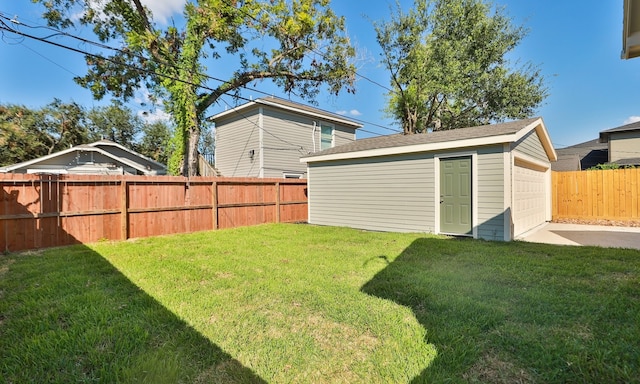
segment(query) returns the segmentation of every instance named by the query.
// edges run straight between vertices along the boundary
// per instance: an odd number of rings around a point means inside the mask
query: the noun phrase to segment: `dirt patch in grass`
[[[534,379],[523,369],[510,362],[503,360],[493,352],[487,353],[463,375],[463,378],[469,382],[482,382],[512,384],[520,384],[533,383]]]

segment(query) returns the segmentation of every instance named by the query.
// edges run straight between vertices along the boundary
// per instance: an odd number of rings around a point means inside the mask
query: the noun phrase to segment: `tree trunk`
[[[187,166],[188,173],[186,174],[190,177],[194,176],[198,176],[198,145],[200,133],[199,128],[196,121],[196,124],[190,128],[189,133],[188,145],[186,158],[188,163]]]

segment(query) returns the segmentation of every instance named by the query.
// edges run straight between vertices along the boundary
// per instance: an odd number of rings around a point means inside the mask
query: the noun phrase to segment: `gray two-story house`
[[[623,165],[640,165],[640,121],[632,123],[600,132],[600,142],[608,144],[608,162]]]
[[[216,145],[215,166],[223,177],[296,178],[306,178],[306,165],[300,162],[300,157],[354,141],[356,137],[355,131],[363,125],[342,116],[298,103],[274,97],[267,97],[248,102],[235,108],[216,114],[209,119],[215,123],[215,139]]]

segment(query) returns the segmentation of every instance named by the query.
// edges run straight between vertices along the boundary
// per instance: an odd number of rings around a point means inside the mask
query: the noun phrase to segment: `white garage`
[[[372,230],[406,232],[426,232],[507,241],[551,219],[551,164],[557,157],[542,118],[533,118],[505,123],[411,135],[394,135],[360,140],[305,156],[300,161],[307,163],[309,220],[311,224],[342,226]]]

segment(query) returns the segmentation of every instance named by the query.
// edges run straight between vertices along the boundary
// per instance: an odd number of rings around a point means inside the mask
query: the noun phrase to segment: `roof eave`
[[[361,158],[374,157],[441,150],[448,150],[458,148],[466,148],[476,146],[482,146],[516,142],[529,132],[535,130],[550,161],[554,162],[557,161],[557,155],[547,131],[542,118],[537,118],[526,126],[513,133],[485,137],[439,142],[381,148],[339,153],[323,155],[316,155],[300,158],[300,162],[306,163]]]
[[[622,59],[630,59],[640,56],[640,0],[624,0],[623,11],[623,40],[621,56]]]

